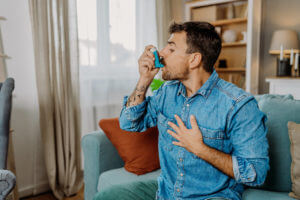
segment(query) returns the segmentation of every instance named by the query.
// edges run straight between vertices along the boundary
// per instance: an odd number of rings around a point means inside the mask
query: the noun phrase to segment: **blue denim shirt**
[[[269,167],[268,148],[268,144],[266,136],[267,130],[265,125],[266,119],[266,115],[259,110],[257,103],[254,97],[250,94],[230,83],[219,78],[215,70],[205,83],[194,95],[187,97],[184,85],[178,81],[167,81],[164,85],[154,92],[153,96],[148,96],[141,104],[130,107],[126,107],[127,97],[124,98],[124,105],[120,115],[120,127],[125,130],[130,131],[137,131],[141,132],[150,127],[157,126],[159,130],[159,152],[160,164],[162,172],[158,178],[158,184],[157,199],[167,200],[180,199],[208,199],[214,197],[224,197],[228,199],[240,199],[243,191],[243,184],[251,186],[261,185],[264,181]],[[187,128],[191,128],[190,120],[190,115],[194,115],[203,136],[204,143],[209,146],[218,150],[232,155],[234,179],[228,176],[210,164],[183,148],[172,144],[176,139],[166,132],[172,128],[166,124],[169,120],[178,125],[174,116],[176,113],[183,121]]]

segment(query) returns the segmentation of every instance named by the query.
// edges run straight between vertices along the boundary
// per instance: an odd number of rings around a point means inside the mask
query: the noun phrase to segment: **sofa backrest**
[[[6,169],[7,159],[8,148],[9,128],[10,119],[11,111],[12,96],[12,92],[14,88],[14,81],[12,78],[8,78],[5,82],[0,84],[0,169]]]
[[[261,95],[255,96],[259,106],[260,110],[266,114],[268,119],[266,123],[268,130],[267,136],[269,145],[270,169],[267,176],[266,180],[262,188],[273,191],[290,192],[291,190],[291,180],[290,169],[291,163],[290,144],[287,125],[288,121],[293,121],[300,124],[300,100],[294,100],[291,95],[275,95],[267,94],[265,95]]]

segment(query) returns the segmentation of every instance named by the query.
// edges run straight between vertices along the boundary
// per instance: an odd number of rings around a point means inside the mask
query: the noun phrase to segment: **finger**
[[[142,61],[141,60],[141,64],[144,66],[146,66],[149,70],[153,70],[152,69],[154,65],[155,64],[153,64],[150,62],[146,60]]]
[[[151,58],[153,61],[155,58],[154,54],[150,51],[147,51],[145,52],[147,56]]]
[[[153,59],[149,58],[150,57],[146,57],[141,60],[146,61],[150,62],[153,66],[154,64],[154,63]]]
[[[172,143],[177,146],[184,147],[184,145],[180,142],[173,141]]]
[[[175,115],[174,115],[180,128],[186,128],[183,122],[179,116]]]
[[[148,45],[145,47],[145,51],[150,51],[151,48],[156,47],[152,45]]]
[[[180,131],[179,127],[175,124],[169,121],[168,124],[172,129],[173,127],[173,131],[174,129],[178,135],[180,133]]]
[[[155,66],[154,61],[150,59],[147,59],[146,62],[149,63],[148,66],[150,71],[154,71],[152,70],[156,69]]]
[[[172,136],[179,141],[180,141],[180,139],[178,135],[179,134],[177,134],[174,132],[170,130],[167,130],[168,133]]]
[[[154,64],[153,65],[151,69],[151,71],[155,73],[156,75],[160,69],[161,68],[156,68]]]
[[[194,115],[191,115],[190,117],[190,121],[192,129],[199,129],[198,126],[196,119]]]

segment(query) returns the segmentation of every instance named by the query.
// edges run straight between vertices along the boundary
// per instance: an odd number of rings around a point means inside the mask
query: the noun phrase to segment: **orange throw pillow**
[[[156,169],[160,168],[158,152],[158,131],[157,127],[150,128],[143,132],[133,132],[125,131],[120,128],[118,118],[113,118],[109,119],[104,119],[100,120],[99,125],[113,145],[114,145],[125,164],[124,168],[128,171],[139,175],[156,170]]]

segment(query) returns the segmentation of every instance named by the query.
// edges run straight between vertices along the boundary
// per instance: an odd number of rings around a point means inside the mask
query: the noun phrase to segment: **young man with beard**
[[[159,132],[159,153],[161,169],[161,173],[158,179],[158,190],[155,197],[160,200],[189,199],[241,199],[244,184],[251,186],[261,185],[264,181],[269,168],[268,147],[266,136],[267,131],[265,125],[266,117],[259,109],[256,101],[253,96],[232,84],[219,78],[217,73],[214,69],[214,65],[221,51],[221,40],[211,24],[203,22],[188,22],[181,24],[171,24],[169,31],[171,35],[166,46],[158,53],[163,59],[162,78],[167,81],[151,96],[145,97],[146,92],[154,77],[160,69],[154,67],[154,57],[150,50],[153,46],[147,46],[138,61],[140,77],[136,87],[131,96],[124,99],[124,105],[120,117],[120,125],[122,129],[129,131],[145,131],[148,127],[158,126]]]

